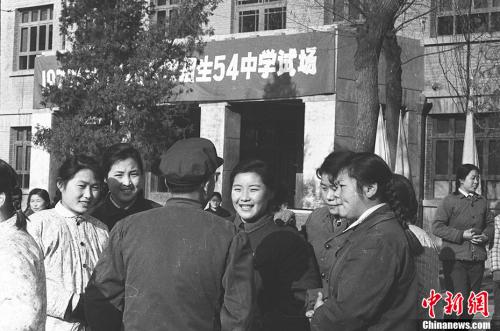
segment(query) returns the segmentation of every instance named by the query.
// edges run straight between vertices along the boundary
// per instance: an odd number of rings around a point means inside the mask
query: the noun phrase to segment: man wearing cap
[[[132,215],[117,223],[110,235],[109,244],[96,267],[85,293],[85,305],[88,323],[93,331],[133,330],[203,331],[222,330],[232,331],[249,329],[254,296],[252,254],[248,239],[244,233],[239,233],[232,223],[202,209],[208,197],[212,194],[215,182],[215,171],[224,161],[216,155],[215,147],[209,140],[201,138],[191,138],[177,142],[162,156],[160,167],[172,196],[163,207]]]

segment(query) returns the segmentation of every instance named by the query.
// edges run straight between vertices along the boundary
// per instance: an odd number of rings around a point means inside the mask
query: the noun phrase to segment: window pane
[[[161,6],[166,5],[166,0],[158,0],[157,3],[158,6]]]
[[[16,146],[16,159],[15,170],[22,170],[23,162],[23,147],[21,146]]]
[[[31,21],[34,22],[38,21],[38,10],[34,9],[36,10],[32,10],[31,13],[32,14],[31,17]]]
[[[52,49],[52,40],[53,32],[53,28],[52,24],[50,25],[49,26],[49,32],[48,41],[48,45],[47,49],[50,50]]]
[[[43,21],[48,19],[48,8],[44,8],[46,9],[41,9],[40,14],[40,20]]]
[[[452,170],[454,174],[455,172],[455,170],[462,164],[463,146],[463,140],[457,140],[455,141],[454,142],[453,162],[453,166]]]
[[[25,165],[24,170],[30,171],[30,166],[31,150],[31,146],[26,146],[26,152]]]
[[[452,0],[440,0],[439,10],[440,9],[442,11],[451,11],[452,9]]]
[[[16,141],[23,141],[24,139],[24,130],[20,129],[16,129]]]
[[[438,17],[437,28],[438,32],[437,30],[438,35],[452,35],[453,33],[453,16],[440,16],[442,17]]]
[[[245,11],[239,12],[239,32],[248,32],[257,31],[258,29],[258,15],[259,11],[257,10],[252,10],[248,11]]]
[[[38,49],[41,51],[45,50],[46,42],[46,28],[48,28],[44,25],[39,27],[39,45]]]
[[[30,175],[29,174],[25,174],[24,176],[24,180],[22,186],[23,184],[22,188],[29,188]]]
[[[489,142],[488,159],[488,175],[500,175],[500,140],[490,140]]]
[[[449,181],[434,181],[434,197],[437,198],[443,198],[449,194]]]
[[[360,19],[361,17],[361,12],[359,9],[360,2],[358,1],[349,1],[349,18],[355,20]]]
[[[500,7],[500,0],[492,0],[492,6],[495,7]]]
[[[468,10],[471,5],[471,0],[456,0],[456,5],[459,10]]]
[[[440,174],[448,175],[448,141],[446,140],[438,140],[440,141],[436,141],[436,154],[435,173],[439,175]]]
[[[20,56],[19,59],[19,70],[23,70],[28,68],[28,60],[27,56]]]
[[[27,51],[28,37],[28,28],[22,28],[21,31],[21,35],[20,50],[21,52],[25,52]]]
[[[158,11],[157,14],[157,24],[161,25],[165,24],[166,16],[166,11]]]
[[[32,137],[32,134],[31,127],[28,127],[26,130],[26,141],[31,141]]]
[[[32,51],[36,51],[37,43],[37,32],[38,28],[36,27],[31,27],[30,30],[30,37],[29,46],[30,44],[29,50]]]
[[[29,56],[28,69],[34,69],[35,63],[35,61],[36,55],[31,55]]]
[[[491,13],[491,23],[490,27],[491,31],[500,31],[500,12],[493,12],[495,13]],[[500,0],[499,1],[500,3]]]
[[[500,182],[496,181],[488,181],[487,184],[487,199],[500,199]]]
[[[22,13],[22,23],[26,23],[29,22],[30,12],[31,11],[25,11],[23,12]]]
[[[474,8],[486,8],[488,5],[488,0],[474,0]]]
[[[465,132],[465,117],[461,117],[463,118],[456,118],[455,121],[455,133],[458,134],[464,134]]]
[[[488,14],[486,13],[482,13],[480,14],[474,14],[470,16],[470,27],[472,32],[484,32],[488,31]]]
[[[53,17],[53,8],[51,7],[49,9],[49,14],[50,12],[49,16],[51,17],[49,17],[52,21]]]
[[[170,5],[173,5],[181,3],[180,2],[180,0],[170,0]]]
[[[436,121],[436,133],[449,133],[450,131],[450,119],[448,118],[437,118]]]
[[[18,174],[18,181],[17,179],[18,183],[17,183],[21,188],[22,186],[23,176],[22,174]]]
[[[264,29],[266,30],[270,30],[281,29],[285,28],[286,16],[286,9],[287,8],[284,7],[280,8],[274,8],[266,9],[265,12],[265,25]]]

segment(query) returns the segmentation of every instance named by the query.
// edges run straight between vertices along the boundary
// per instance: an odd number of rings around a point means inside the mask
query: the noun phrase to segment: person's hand
[[[470,241],[472,240],[474,235],[475,235],[475,230],[472,228],[468,229],[463,232],[463,238],[464,240],[468,240]]]
[[[323,294],[320,292],[318,292],[318,296],[316,300],[316,302],[314,306],[314,311],[316,310],[324,304],[323,298]]]
[[[473,235],[473,238],[471,240],[472,243],[476,245],[485,244],[483,243],[487,242],[488,238],[485,234],[476,234],[478,235]]]
[[[317,296],[315,304],[313,310],[307,310],[305,314],[307,318],[309,318],[310,321],[313,316],[315,311],[315,310],[320,307],[324,304],[323,298],[323,294],[320,292],[318,292],[318,296]]]

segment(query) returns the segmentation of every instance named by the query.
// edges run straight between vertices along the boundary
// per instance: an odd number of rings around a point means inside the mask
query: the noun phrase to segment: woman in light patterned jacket
[[[4,161],[0,159],[0,330],[19,331],[44,331],[46,316],[46,286],[43,259],[41,251],[33,239],[25,230],[26,221],[22,213],[16,213],[12,201],[12,193],[17,183],[17,176],[14,170]]]

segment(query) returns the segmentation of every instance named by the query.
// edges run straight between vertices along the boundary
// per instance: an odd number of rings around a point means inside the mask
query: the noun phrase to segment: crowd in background
[[[197,330],[307,331],[313,330],[418,330],[429,312],[421,304],[433,289],[440,293],[439,269],[444,270],[444,289],[467,297],[480,289],[488,245],[498,241],[486,199],[475,192],[479,183],[479,168],[462,164],[457,171],[456,191],[445,198],[437,211],[433,224],[433,233],[444,240],[440,252],[430,235],[416,225],[418,203],[410,180],[394,173],[381,158],[372,153],[332,152],[316,170],[324,206],[313,211],[300,231],[295,226],[294,214],[286,206],[277,177],[265,161],[255,159],[240,161],[230,174],[231,201],[236,215],[221,207],[222,196],[214,190],[216,169],[223,164],[211,142],[201,138],[191,138],[177,142],[161,156],[160,168],[171,196],[163,206],[143,197],[144,167],[140,154],[132,145],[123,143],[110,146],[99,161],[84,155],[69,156],[60,166],[57,177],[58,201],[52,204],[48,192],[42,189],[30,190],[25,211],[20,211],[16,172],[5,162],[0,161],[0,330]],[[473,319],[471,314],[445,316],[437,307],[437,318]],[[500,242],[493,246],[494,255],[500,253]]]

